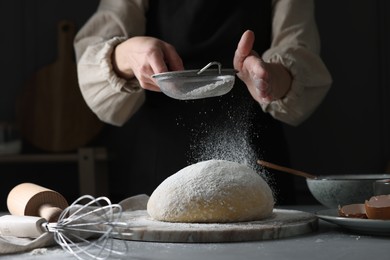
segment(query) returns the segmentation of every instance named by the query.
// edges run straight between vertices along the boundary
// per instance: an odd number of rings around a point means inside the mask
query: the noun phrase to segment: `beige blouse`
[[[144,35],[146,25],[145,13],[148,7],[148,0],[101,0],[97,11],[81,29],[76,36],[74,43],[76,53],[79,81],[82,94],[88,105],[102,121],[119,126],[123,124],[134,114],[144,101],[144,91],[136,79],[128,81],[117,76],[113,70],[111,62],[111,55],[115,46],[130,37]],[[270,62],[279,62],[289,69],[293,77],[292,88],[283,99],[276,100],[268,104],[260,104],[261,108],[278,120],[291,125],[298,125],[310,116],[323,100],[331,85],[332,81],[331,76],[319,55],[320,47],[320,41],[314,15],[314,2],[310,0],[273,0],[272,42],[270,47],[262,56],[263,60]]]

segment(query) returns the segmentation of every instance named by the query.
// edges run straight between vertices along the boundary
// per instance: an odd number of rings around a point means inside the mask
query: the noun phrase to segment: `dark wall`
[[[13,1],[0,1],[0,9],[3,13],[0,17],[0,23],[2,24],[0,45],[1,53],[0,66],[1,85],[0,102],[0,122],[16,122],[16,100],[24,88],[27,80],[35,73],[43,67],[53,63],[57,60],[57,35],[58,23],[62,20],[71,20],[79,29],[96,9],[99,0],[85,0],[81,1],[73,0],[13,0]],[[78,197],[78,170],[76,164],[46,164],[36,163],[10,164],[0,164],[0,210],[4,210],[6,206],[6,197],[9,191],[16,185],[23,182],[32,182],[56,190],[65,196],[70,201]],[[41,153],[45,152],[24,143],[23,147],[24,151]]]
[[[85,0],[81,1],[73,0],[15,0],[13,1],[1,1],[0,6],[2,13],[0,17],[0,21],[2,25],[1,36],[1,43],[2,56],[1,60],[2,92],[0,96],[0,120],[6,120],[13,121],[15,116],[15,100],[18,93],[25,82],[32,74],[42,67],[52,63],[57,59],[57,25],[60,20],[69,20],[74,22],[79,29],[95,10],[99,0]]]
[[[323,174],[336,171],[369,172],[378,172],[383,171],[389,158],[389,127],[390,119],[388,99],[389,95],[389,31],[389,22],[384,15],[385,9],[389,10],[389,5],[384,1],[340,1],[317,1],[317,18],[322,41],[322,56],[334,79],[334,84],[328,96],[316,113],[308,121],[298,128],[285,128],[290,140],[295,165]]]
[[[296,166],[324,174],[337,171],[366,172],[378,172],[383,171],[390,157],[389,152],[389,126],[390,118],[388,101],[389,95],[389,37],[390,31],[389,22],[384,14],[385,10],[389,10],[389,5],[384,1],[340,1],[317,1],[317,17],[322,43],[322,56],[332,74],[334,81],[331,91],[321,106],[311,118],[299,127],[295,128],[285,127],[292,147],[293,162]]]
[[[334,83],[331,90],[321,106],[312,117],[300,126],[295,128],[289,127],[285,128],[291,148],[292,163],[294,167],[317,174],[361,173],[379,173],[385,170],[390,160],[390,106],[388,101],[390,97],[389,87],[390,35],[390,22],[387,15],[390,10],[390,6],[387,1],[367,1],[316,1],[316,14],[322,42],[322,56],[334,79]],[[303,185],[301,180],[297,180]]]
[[[293,167],[317,174],[360,173],[383,172],[390,158],[389,128],[390,106],[387,101],[390,97],[389,86],[389,48],[390,23],[387,15],[390,10],[389,1],[373,0],[350,1],[318,0],[316,4],[317,19],[322,41],[322,56],[334,78],[333,87],[319,109],[308,120],[298,127],[285,126],[285,130],[290,146]],[[15,121],[15,101],[26,79],[43,66],[55,61],[57,53],[57,23],[63,19],[74,21],[78,29],[89,18],[96,8],[99,0],[68,1],[52,0],[15,0],[1,1],[0,7],[3,12],[0,21],[2,25],[0,47],[2,51],[1,68],[2,84],[0,98],[0,121]],[[61,191],[68,192],[69,196],[77,196],[73,184],[65,184],[76,179],[76,169],[43,168],[30,173],[31,168],[4,166],[0,165],[1,180],[0,185],[1,200],[13,184],[30,178],[45,179],[47,184],[58,181],[57,176],[61,175]],[[309,197],[304,179],[296,180],[303,197]]]

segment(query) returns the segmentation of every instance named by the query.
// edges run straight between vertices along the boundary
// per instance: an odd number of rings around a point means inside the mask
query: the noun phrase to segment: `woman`
[[[122,188],[129,187],[128,193],[151,193],[162,180],[194,161],[214,158],[234,160],[254,165],[257,158],[288,165],[287,145],[283,135],[282,122],[292,125],[298,125],[310,116],[325,96],[331,84],[331,77],[319,56],[319,39],[314,17],[314,1],[281,0],[257,1],[245,0],[227,4],[226,1],[186,0],[101,0],[97,11],[76,36],[75,43],[80,87],[86,102],[101,120],[117,126],[124,126],[128,138],[124,147],[128,151],[120,155],[130,180]],[[219,61],[223,68],[235,67],[239,79],[231,92],[221,97],[187,101],[174,100],[161,93],[151,75],[162,72],[186,69],[200,69],[210,61]],[[292,178],[285,176],[272,178],[280,204],[293,202]]]

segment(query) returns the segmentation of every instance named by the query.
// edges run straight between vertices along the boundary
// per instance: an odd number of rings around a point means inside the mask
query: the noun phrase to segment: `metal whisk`
[[[114,242],[112,235],[121,237],[121,233],[117,231],[119,227],[127,227],[126,223],[118,221],[122,213],[122,207],[118,204],[112,204],[108,198],[104,197],[96,198],[86,195],[79,198],[62,212],[57,223],[45,223],[45,227],[48,232],[54,233],[54,239],[63,249],[69,252],[79,259],[105,259],[115,257],[112,255],[124,255],[127,251],[127,244],[123,241],[123,248],[119,251],[114,249]],[[88,202],[84,204],[78,204],[86,199]]]
[[[125,241],[120,239],[114,241],[114,237],[119,238],[124,234],[119,232],[119,228],[129,226],[124,222],[119,221],[122,214],[122,207],[118,204],[112,204],[108,198],[104,197],[95,198],[89,195],[85,195],[77,199],[60,214],[58,221],[49,223],[45,219],[40,217],[7,215],[0,218],[0,234],[18,237],[27,237],[36,238],[47,232],[53,233],[55,242],[59,244],[63,249],[73,254],[76,258],[81,260],[92,259],[114,259],[125,255],[128,249]],[[113,247],[115,241],[121,241],[123,244],[118,250]]]

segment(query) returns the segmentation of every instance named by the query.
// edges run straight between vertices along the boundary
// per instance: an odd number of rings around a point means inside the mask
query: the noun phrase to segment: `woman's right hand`
[[[127,79],[137,78],[142,88],[153,91],[161,91],[151,76],[154,74],[172,71],[183,70],[184,68],[182,60],[173,46],[156,38],[143,36],[129,38],[129,39],[116,46],[112,56],[112,63],[114,71],[121,77]]]
[[[248,30],[243,34],[236,50],[233,62],[234,68],[238,71],[237,75],[246,85],[250,93],[255,100],[261,104],[267,104],[275,100],[283,98],[291,88],[292,77],[289,71],[281,64],[264,62],[258,54],[252,49],[256,37],[252,31]]]

